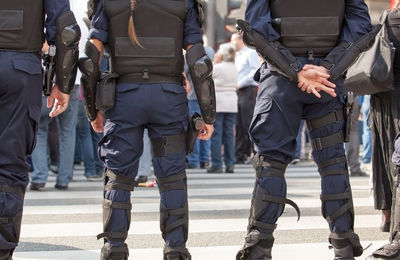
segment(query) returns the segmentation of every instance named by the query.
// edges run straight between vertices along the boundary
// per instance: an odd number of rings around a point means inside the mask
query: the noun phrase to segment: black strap
[[[274,196],[268,195],[264,194],[266,195],[263,195],[263,201],[269,201],[281,204],[287,204],[293,207],[296,211],[298,216],[298,221],[300,218],[300,210],[296,203],[289,199],[281,197]]]
[[[5,192],[17,194],[19,196],[23,199],[24,197],[25,192],[24,191],[22,188],[8,186],[4,185],[0,185],[0,191]]]
[[[187,220],[185,218],[181,218],[181,219],[175,221],[169,224],[164,227],[164,233],[168,233],[177,228],[180,226],[185,225],[187,224]]]
[[[251,225],[257,227],[270,230],[275,230],[277,226],[277,224],[271,224],[265,223],[255,220],[254,219],[251,223]]]
[[[186,184],[184,183],[175,183],[186,179],[186,173],[184,172],[182,173],[173,175],[163,178],[157,178],[157,182],[159,191],[160,193],[171,190],[186,190],[187,188]]]
[[[110,178],[112,180],[114,180],[119,183],[127,184],[131,184],[135,181],[134,178],[132,178],[122,175],[118,175],[116,174],[112,171],[108,169],[106,171],[106,176]]]
[[[104,191],[116,190],[133,191],[135,187],[135,184],[133,183],[128,185],[128,184],[115,183],[111,183],[104,186]]]
[[[186,174],[184,171],[183,173],[177,174],[162,178],[157,178],[157,183],[163,184],[168,183],[175,182],[186,179]]]
[[[184,79],[182,75],[176,76],[167,76],[158,74],[154,74],[149,72],[144,71],[143,73],[138,73],[122,75],[117,79],[117,84],[124,83],[130,83],[134,82],[138,84],[142,84],[161,83],[170,83],[184,86]]]
[[[155,157],[163,157],[167,156],[172,153],[174,153],[185,150],[186,148],[186,133],[182,133],[175,135],[167,136],[151,139],[153,149],[153,153]]]
[[[135,180],[132,178],[123,175],[117,174],[116,174],[112,171],[108,169],[106,171],[106,176],[110,179],[114,181],[114,183],[106,184],[104,187],[104,191],[117,190],[133,191],[135,187]]]
[[[266,159],[264,156],[258,154],[258,153],[254,156],[253,161],[253,165],[255,169],[257,169],[261,167],[269,167],[279,169],[283,171],[285,171],[287,167],[287,164],[284,164],[279,162]]]
[[[284,178],[284,173],[286,172],[278,169],[270,168],[266,171],[262,171],[261,169],[258,169],[256,173],[257,179],[265,177],[272,176]]]
[[[97,234],[97,239],[105,238],[109,240],[121,241],[125,241],[128,235],[128,232],[104,232],[98,235]]]
[[[346,156],[342,156],[340,157],[336,157],[329,160],[324,161],[320,162],[317,163],[318,167],[321,168],[321,169],[326,167],[332,165],[343,162],[346,162],[347,161]]]
[[[334,134],[332,134],[332,135],[320,138],[311,139],[312,148],[316,151],[319,151],[325,148],[338,144],[343,143],[344,140],[342,132],[338,132]]]
[[[306,121],[307,125],[309,131],[329,125],[333,123],[338,123],[338,122],[343,120],[344,119],[343,110],[335,110],[325,115],[318,118],[313,119],[309,120]]]
[[[129,202],[115,202],[110,200],[104,199],[103,202],[103,207],[105,208],[109,208],[124,209],[131,210],[132,206],[133,205]]]
[[[347,192],[335,194],[321,194],[319,198],[323,201],[329,201],[344,200],[348,200],[348,202],[347,202],[332,214],[326,217],[327,222],[330,224],[343,214],[348,211],[353,212],[353,204],[351,198],[351,192],[347,191]]]
[[[348,171],[347,169],[339,168],[341,169],[337,169],[323,170],[319,169],[320,173],[320,176],[323,177],[335,175],[348,175]]]

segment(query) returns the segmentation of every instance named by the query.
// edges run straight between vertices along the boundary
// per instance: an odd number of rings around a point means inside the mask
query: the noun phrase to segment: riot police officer
[[[93,16],[90,33],[90,39],[86,46],[87,57],[80,60],[79,67],[83,73],[82,82],[86,110],[95,130],[102,131],[104,122],[104,136],[99,143],[99,154],[106,167],[104,185],[103,218],[104,232],[97,236],[104,239],[104,245],[101,251],[101,260],[128,259],[129,251],[125,241],[127,237],[131,218],[131,206],[130,195],[134,188],[134,182],[138,169],[139,160],[143,147],[143,132],[146,127],[153,146],[153,164],[161,199],[160,204],[160,227],[165,244],[164,249],[164,260],[185,260],[191,258],[185,244],[188,237],[188,211],[186,178],[185,141],[189,120],[186,93],[184,88],[182,48],[186,49],[186,56],[204,120],[199,138],[209,139],[213,130],[212,125],[215,119],[215,96],[212,78],[212,61],[206,56],[202,43],[199,22],[199,2],[191,0],[162,1],[154,0],[141,1],[131,0],[117,1],[107,0],[99,0]],[[110,47],[112,78],[116,78],[115,98],[112,108],[109,102],[102,102],[110,96],[101,91],[106,78],[103,75],[100,84],[96,87],[99,76],[99,59],[105,43]],[[113,86],[111,79],[106,86]]]
[[[286,197],[286,185],[284,174],[287,166],[293,158],[296,145],[296,137],[301,119],[305,119],[309,128],[314,157],[321,177],[321,187],[322,212],[328,223],[331,233],[328,239],[334,250],[335,259],[351,259],[362,254],[363,250],[358,237],[353,229],[354,211],[343,142],[346,138],[344,109],[346,101],[343,89],[343,74],[359,54],[372,43],[377,29],[372,30],[367,7],[363,0],[307,0],[303,1],[291,0],[270,0],[264,1],[248,0],[246,12],[246,21],[238,21],[238,26],[247,45],[256,49],[265,62],[256,75],[260,83],[255,109],[249,132],[257,153],[254,160],[256,179],[251,205],[247,235],[244,247],[237,253],[237,259],[272,259],[271,253],[274,240],[273,233],[278,217],[282,214],[285,204],[291,204],[300,213],[297,205]]]
[[[0,144],[0,204],[0,259],[12,259],[13,250],[17,247],[19,239],[22,215],[22,210],[25,192],[29,181],[28,172],[29,168],[26,162],[27,156],[33,151],[40,113],[42,96],[42,70],[40,52],[45,39],[55,50],[56,82],[51,91],[47,104],[50,108],[54,104],[50,116],[56,116],[61,113],[68,107],[69,93],[74,84],[77,66],[78,53],[77,44],[80,38],[80,30],[70,9],[68,0],[53,1],[49,0],[15,0],[15,1],[0,1],[0,91]],[[43,32],[46,27],[46,38]]]

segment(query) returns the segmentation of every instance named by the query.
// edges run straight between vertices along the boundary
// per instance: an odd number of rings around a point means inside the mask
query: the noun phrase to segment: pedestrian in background
[[[53,107],[49,114],[53,118],[67,109],[69,101],[69,97],[75,78],[78,53],[77,43],[80,36],[79,28],[67,0],[52,1],[48,0],[33,0],[31,1],[0,1],[0,15],[1,19],[0,42],[0,94],[1,98],[0,107],[0,166],[0,225],[0,259],[11,259],[19,240],[25,191],[29,182],[27,158],[34,149],[42,102],[42,69],[40,57],[41,49],[45,38],[50,45],[55,45],[57,50],[55,58],[56,70],[56,84],[51,89],[50,95],[45,106]],[[63,38],[65,30],[68,30],[68,39]],[[67,69],[62,69],[61,63],[65,65]],[[46,36],[43,34],[46,27]]]
[[[221,45],[216,55],[218,62],[214,62],[213,77],[215,85],[216,99],[216,120],[214,124],[214,132],[211,138],[211,167],[207,169],[207,173],[223,173],[222,165],[223,166],[222,156],[225,164],[225,173],[234,173],[235,155],[235,148],[234,129],[236,118],[238,100],[236,90],[238,73],[235,64],[235,51],[230,43],[225,45]]]

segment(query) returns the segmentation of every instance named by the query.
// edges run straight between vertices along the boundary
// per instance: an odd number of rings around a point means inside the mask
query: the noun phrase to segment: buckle
[[[317,152],[318,151],[322,150],[323,146],[322,147],[322,142],[320,138],[317,138],[313,140],[314,148]]]
[[[142,78],[145,79],[149,79],[150,78],[149,74],[149,70],[148,69],[144,69],[143,71],[143,75]]]
[[[253,168],[256,170],[260,168],[261,166],[262,168],[263,158],[264,160],[263,156],[262,156],[258,154],[256,154],[253,159]]]

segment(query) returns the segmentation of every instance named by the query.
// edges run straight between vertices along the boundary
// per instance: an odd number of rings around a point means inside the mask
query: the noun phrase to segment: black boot
[[[164,260],[191,260],[191,256],[185,245],[183,245],[179,247],[174,247],[174,248],[166,246],[164,248]]]
[[[262,234],[257,230],[252,230],[248,235],[245,240],[246,241],[244,247],[238,252],[236,256],[236,260],[271,260],[272,258],[271,254],[272,248],[274,242],[274,238],[272,234]]]
[[[129,252],[129,250],[126,245],[122,247],[111,247],[111,245],[107,242],[106,242],[101,250],[101,253],[100,260],[128,260]]]
[[[362,255],[364,249],[362,247],[360,243],[358,235],[352,231],[345,233],[331,233],[329,237],[329,241],[334,251],[335,256],[334,260],[353,260],[357,257]]]

